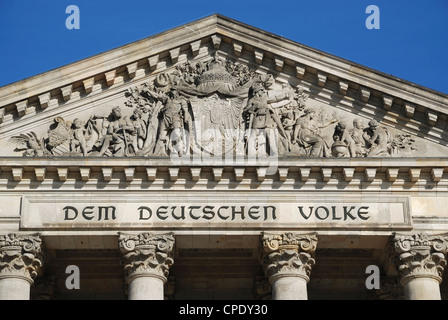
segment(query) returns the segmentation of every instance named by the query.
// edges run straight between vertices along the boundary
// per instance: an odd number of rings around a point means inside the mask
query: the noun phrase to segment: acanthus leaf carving
[[[411,235],[396,235],[393,241],[393,243],[397,256],[394,261],[402,277],[402,281],[406,281],[413,278],[415,276],[423,275],[435,278],[441,281],[444,269],[447,263],[446,258],[446,254],[448,251],[448,235],[430,235],[423,233]]]
[[[0,236],[0,275],[20,275],[32,280],[39,274],[43,265],[42,240],[39,236],[29,235],[8,234]]]
[[[166,280],[169,274],[169,268],[174,264],[173,256],[174,238],[172,234],[166,235],[155,235],[148,233],[143,233],[136,235],[132,235],[120,234],[119,243],[120,250],[122,254],[122,261],[127,279],[137,274],[154,274]]]

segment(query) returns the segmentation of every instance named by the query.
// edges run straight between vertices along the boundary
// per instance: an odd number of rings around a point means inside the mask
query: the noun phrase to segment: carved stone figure
[[[249,118],[247,138],[247,155],[278,155],[278,133],[280,133],[284,139],[288,139],[281,122],[276,112],[269,104],[268,96],[262,82],[257,82],[252,87],[252,94],[244,111],[244,112]],[[282,98],[276,96],[276,100]]]
[[[288,111],[283,117],[281,123],[287,137],[288,143],[291,144],[292,142],[294,130],[295,118],[293,111]]]
[[[369,127],[364,130],[364,134],[363,136],[366,142],[369,149],[368,156],[390,156],[389,149],[390,135],[385,127],[380,127],[377,121],[373,120],[368,122]]]
[[[134,130],[130,131],[129,140],[130,142],[131,140],[131,145],[134,153],[136,153],[143,148],[144,142],[146,138],[147,132],[147,126],[146,122],[142,119],[142,111],[139,109],[134,109],[133,115],[131,117],[132,124],[134,128]]]
[[[353,128],[351,132],[351,136],[352,140],[350,146],[349,144],[350,153],[352,157],[365,157],[366,155],[366,142],[364,138],[364,127],[363,120],[359,118],[356,118],[353,122]]]
[[[71,140],[71,151],[73,152],[77,152],[79,147],[80,152],[84,156],[88,155],[87,154],[87,141],[85,136],[86,132],[86,129],[82,121],[78,118],[76,118],[73,122],[73,137]]]
[[[335,127],[333,135],[333,143],[331,147],[331,152],[334,157],[348,157],[351,155],[349,146],[353,143],[351,138],[347,129],[346,123],[343,121],[339,121]]]
[[[332,120],[324,125],[320,125],[317,120],[316,115],[316,110],[312,108],[308,108],[304,110],[304,115],[298,119],[294,127],[294,138],[293,142],[298,144],[306,150],[306,154],[311,157],[326,157],[330,156],[329,146],[324,138],[321,134],[321,130],[338,121],[336,120]]]
[[[113,108],[111,113],[106,117],[93,115],[90,120],[103,119],[103,130],[99,139],[96,143],[96,147],[99,151],[98,156],[123,156],[128,154],[129,140],[128,142],[126,131],[132,131],[134,128],[132,124],[122,117],[121,110],[118,106]]]
[[[187,146],[186,136],[184,129],[190,127],[191,119],[188,110],[188,106],[186,100],[181,97],[176,89],[172,89],[166,94],[158,93],[148,89],[146,92],[154,98],[162,103],[163,105],[158,116],[159,120],[158,135],[156,139],[156,143],[154,149],[154,155],[160,155],[163,151],[166,156],[173,152],[179,156],[185,154]]]

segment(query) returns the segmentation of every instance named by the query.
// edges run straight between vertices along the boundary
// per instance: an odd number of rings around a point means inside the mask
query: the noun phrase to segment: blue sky
[[[0,87],[132,42],[210,15],[217,13],[314,48],[444,93],[448,93],[448,82],[446,75],[448,68],[448,0],[415,1],[411,0],[305,0],[282,0],[272,1],[258,0],[222,0],[218,1],[188,0],[150,1],[136,0],[117,1],[109,0],[0,0]],[[66,28],[65,21],[69,15],[65,11],[68,5],[77,5],[80,11],[80,30],[70,30]],[[369,15],[365,12],[367,5],[376,5],[380,10],[380,29],[368,30],[364,24]]]

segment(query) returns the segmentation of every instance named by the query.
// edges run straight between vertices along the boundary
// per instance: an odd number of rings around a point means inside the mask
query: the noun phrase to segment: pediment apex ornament
[[[295,87],[277,80],[273,74],[258,72],[243,64],[220,57],[217,53],[208,60],[189,61],[179,64],[175,68],[158,74],[151,80],[129,88],[124,94],[126,101],[121,105],[111,105],[109,114],[91,114],[89,118],[82,117],[67,119],[56,117],[44,135],[39,136],[34,132],[23,133],[12,137],[11,142],[17,145],[16,151],[27,157],[75,156],[80,157],[178,157],[199,155],[217,157],[227,156],[338,157],[369,157],[412,156],[417,151],[414,138],[408,134],[393,134],[389,129],[372,118],[368,123],[357,117],[351,125],[329,108],[317,108],[306,105],[310,94],[300,86]]]

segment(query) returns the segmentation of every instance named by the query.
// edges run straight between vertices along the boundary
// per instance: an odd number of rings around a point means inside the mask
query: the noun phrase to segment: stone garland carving
[[[271,277],[277,275],[294,273],[303,275],[304,277],[308,279],[310,275],[312,267],[315,263],[314,255],[317,244],[317,239],[316,235],[304,235],[289,233],[278,235],[264,235],[261,241],[262,251],[260,258],[260,260],[263,266],[267,277]]]
[[[38,236],[10,234],[5,235],[0,235],[0,276],[22,276],[27,278],[30,282],[33,281],[40,272],[43,264],[42,245],[42,239]]]
[[[388,129],[372,119],[366,126],[359,117],[353,121],[352,128],[336,114],[306,106],[307,95],[301,87],[294,88],[284,83],[280,89],[272,89],[276,79],[270,74],[260,74],[243,65],[222,59],[216,55],[210,61],[193,63],[189,61],[176,67],[174,71],[158,74],[154,80],[129,88],[125,93],[127,100],[123,106],[114,106],[109,114],[102,115],[92,114],[89,119],[75,119],[67,121],[60,117],[55,118],[46,135],[39,137],[33,132],[13,136],[11,141],[18,146],[15,150],[25,156],[35,157],[54,156],[95,156],[99,157],[142,156],[178,156],[196,154],[219,156],[224,154],[258,156],[341,157],[410,156],[415,150],[415,140],[408,134],[392,136]],[[125,107],[132,108],[132,116],[123,116]],[[323,129],[334,125],[333,136]]]
[[[141,274],[151,274],[166,280],[169,274],[169,268],[174,264],[173,255],[174,239],[173,235],[153,235],[149,233],[143,233],[136,235],[128,235],[120,234],[119,243],[119,247],[122,254],[122,265],[123,263],[127,282],[133,275]]]
[[[416,276],[422,275],[434,278],[441,282],[444,269],[447,263],[445,256],[448,250],[448,235],[439,235],[433,236],[422,233],[412,235],[406,235],[398,236],[397,234],[393,240],[393,244],[398,257],[395,262],[398,270],[402,277],[402,283]]]

